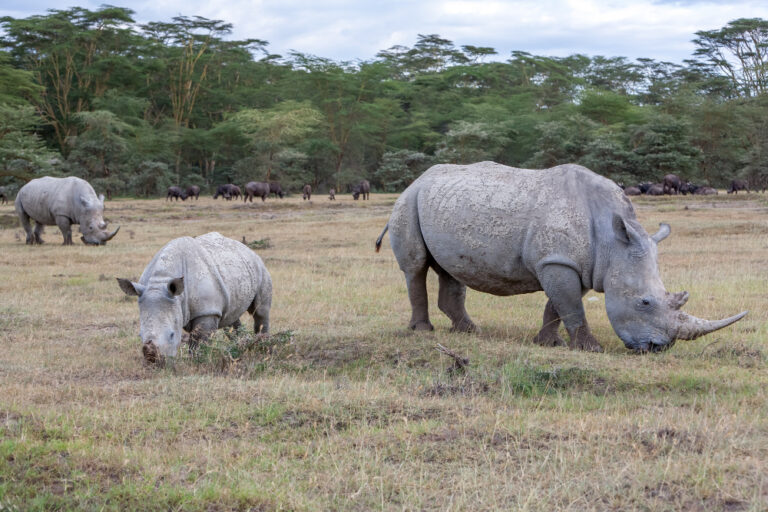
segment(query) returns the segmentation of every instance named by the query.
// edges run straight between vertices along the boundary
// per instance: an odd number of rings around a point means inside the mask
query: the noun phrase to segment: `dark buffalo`
[[[664,188],[662,184],[658,183],[657,184],[653,184],[648,188],[646,193],[644,194],[648,195],[657,196],[664,195]]]
[[[183,202],[187,198],[187,194],[178,186],[172,186],[167,189],[167,194],[166,201],[175,198],[177,202],[180,198]]]
[[[284,193],[280,183],[278,182],[269,182],[269,193],[271,194],[275,194],[276,197],[282,198],[284,197]]]
[[[686,182],[681,184],[680,189],[680,193],[684,195],[690,194],[694,194],[697,189],[700,188],[698,185],[694,185],[694,184],[690,182]]]
[[[329,200],[335,200],[335,188],[330,188],[329,193]]]
[[[302,192],[304,201],[305,200],[310,200],[311,198],[312,189],[310,185],[308,184],[307,184],[303,187]]]
[[[631,187],[627,187],[624,189],[624,193],[628,196],[633,196],[640,195],[641,191],[639,187],[635,186],[629,186]]]
[[[729,188],[727,192],[729,194],[734,193],[735,195],[738,191],[742,190],[748,193],[750,192],[749,184],[747,180],[735,179],[737,180],[732,180]]]
[[[367,180],[363,180],[352,188],[352,193],[354,200],[358,200],[361,194],[363,199],[364,200],[369,199],[370,188],[370,184]]]
[[[225,184],[219,186],[216,192],[213,197],[213,199],[217,199],[219,196],[223,196],[226,200],[230,200],[233,198],[239,198],[242,194],[240,188],[235,185],[231,184]]]
[[[649,182],[645,182],[640,184],[638,186],[642,194],[646,194],[653,184]]]
[[[6,187],[0,186],[0,204],[4,204],[8,202],[7,197],[7,192]]]
[[[270,195],[270,184],[263,182],[257,182],[251,181],[244,186],[245,193],[244,194],[244,202],[249,201],[247,200],[253,201],[253,197],[260,197],[264,203],[266,196]]]
[[[676,195],[679,193],[681,185],[681,180],[677,175],[673,174],[668,174],[664,176],[662,183],[664,194]]]
[[[715,188],[707,186],[701,186],[696,189],[693,193],[696,195],[716,195],[719,193],[718,192]]]
[[[194,197],[197,201],[199,199],[200,189],[200,187],[195,185],[190,185],[192,186],[187,187],[185,191],[186,195],[190,198]]]

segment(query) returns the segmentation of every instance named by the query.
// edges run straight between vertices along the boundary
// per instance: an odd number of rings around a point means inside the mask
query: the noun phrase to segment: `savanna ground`
[[[107,202],[106,217],[123,229],[106,247],[62,247],[58,228],[47,227],[42,247],[27,247],[7,204],[0,211],[0,510],[611,510],[765,510],[768,506],[768,308],[768,203],[766,196],[714,197],[636,198],[639,220],[652,233],[662,220],[672,224],[672,235],[660,245],[660,270],[668,291],[688,290],[692,296],[685,311],[715,319],[749,309],[751,314],[733,326],[695,341],[681,342],[665,353],[641,356],[628,352],[607,323],[602,294],[590,292],[584,301],[591,327],[607,351],[600,355],[532,345],[546,300],[542,293],[505,298],[469,292],[467,309],[482,330],[480,334],[449,334],[449,321],[436,309],[436,277],[429,276],[434,333],[408,333],[409,306],[404,281],[387,241],[378,255],[372,250],[396,195],[373,195],[371,201],[353,202],[346,193],[334,204],[317,194],[309,204],[298,197],[247,204],[202,198],[198,202],[168,203],[162,200],[118,200]],[[268,239],[270,247],[257,249],[274,278],[273,338],[237,347],[245,333],[218,334],[207,349],[160,369],[144,365],[140,356],[138,306],[118,289],[115,276],[137,278],[154,253],[171,238],[214,231],[247,242]],[[471,360],[465,372],[452,371],[453,360],[435,349],[438,342]]]

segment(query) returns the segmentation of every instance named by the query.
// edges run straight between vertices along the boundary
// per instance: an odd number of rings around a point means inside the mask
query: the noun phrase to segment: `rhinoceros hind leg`
[[[406,273],[406,280],[409,298],[411,303],[412,311],[412,316],[409,325],[410,329],[418,331],[432,331],[434,328],[429,319],[428,308],[428,298],[426,284],[426,280],[428,267],[412,272]]]
[[[552,300],[548,300],[544,311],[542,327],[538,334],[534,337],[533,342],[542,346],[565,346],[564,340],[559,336],[558,331],[561,321],[559,316],[556,311]]]
[[[44,242],[41,237],[41,233],[42,234],[44,229],[44,225],[41,223],[36,221],[36,225],[33,233],[34,239],[32,243],[42,245]]]
[[[466,286],[439,267],[435,267],[439,277],[439,284],[438,307],[444,313],[451,319],[452,323],[451,332],[475,332],[478,330],[476,326],[470,318],[465,308],[466,290]]]
[[[583,292],[580,278],[577,272],[569,266],[557,264],[544,265],[538,273],[538,277],[542,287],[552,303],[557,314],[565,325],[570,337],[569,348],[598,352],[602,352],[603,348],[591,333],[587,324],[582,301]]]
[[[35,243],[35,240],[32,227],[31,226],[30,217],[21,209],[17,205],[17,211],[19,216],[20,222],[26,234],[26,244],[31,245]]]
[[[220,317],[213,315],[209,315],[196,318],[192,320],[189,338],[189,345],[190,351],[195,351],[199,344],[206,341],[218,328]]]
[[[269,334],[269,316],[271,305],[271,293],[265,295],[263,302],[259,302],[259,297],[257,296],[249,307],[248,312],[253,316],[254,322],[254,333],[259,334]],[[269,295],[268,301],[266,295]]]
[[[71,224],[69,218],[62,216],[56,216],[56,223],[60,230],[64,238],[63,245],[73,245],[72,237]]]

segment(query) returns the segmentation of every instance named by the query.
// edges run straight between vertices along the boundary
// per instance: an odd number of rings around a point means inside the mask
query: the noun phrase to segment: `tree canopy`
[[[74,174],[90,180],[105,194],[156,195],[170,184],[212,186],[220,183],[279,180],[298,190],[304,183],[343,190],[344,186],[366,177],[377,190],[400,191],[433,163],[493,160],[512,166],[546,167],[574,161],[621,182],[654,181],[669,173],[718,187],[735,177],[768,181],[768,82],[768,21],[757,18],[737,19],[718,30],[703,30],[691,35],[697,48],[689,60],[679,63],[614,56],[541,56],[518,50],[502,58],[493,47],[456,44],[438,34],[419,34],[413,45],[384,48],[371,61],[341,62],[298,51],[285,56],[269,54],[267,40],[232,40],[230,23],[182,14],[169,20],[137,24],[133,10],[107,5],[95,10],[75,7],[20,19],[0,18],[4,34],[0,40],[0,185],[44,174]]]

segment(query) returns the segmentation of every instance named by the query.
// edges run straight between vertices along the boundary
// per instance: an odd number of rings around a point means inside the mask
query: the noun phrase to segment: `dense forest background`
[[[619,182],[657,181],[670,172],[697,183],[722,186],[737,176],[758,182],[768,177],[768,20],[739,18],[720,29],[692,33],[697,51],[683,63],[574,54],[560,59],[515,51],[503,62],[492,47],[456,46],[438,35],[419,35],[412,47],[397,46],[381,51],[370,61],[340,62],[305,53],[270,55],[267,40],[228,40],[232,26],[219,20],[181,16],[167,22],[135,23],[131,9],[105,6],[95,11],[75,7],[21,19],[2,18],[0,45],[0,184],[15,188],[38,175],[76,175],[88,179],[99,192],[122,195],[164,195],[167,186],[197,184],[207,188],[219,183],[278,180],[294,192],[306,182],[321,190],[333,185],[339,189],[367,177],[376,191],[400,191],[432,163],[492,160],[514,166],[538,168],[576,161]]]

